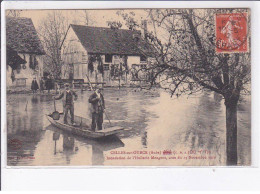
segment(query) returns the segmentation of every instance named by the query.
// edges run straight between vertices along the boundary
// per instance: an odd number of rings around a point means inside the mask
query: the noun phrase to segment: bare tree
[[[91,17],[91,15],[89,11],[90,10],[76,10],[74,11],[75,15],[74,19],[72,21],[73,24],[82,25],[90,26],[93,25],[94,22],[93,21]]]
[[[84,25],[91,25],[92,21],[89,13],[88,10],[83,10],[81,11],[82,13],[81,12],[80,16],[82,19],[84,23]]]
[[[62,14],[62,12],[58,11],[53,11],[47,15],[47,17],[42,20],[40,25],[39,30],[40,37],[44,46],[46,53],[44,61],[45,65],[45,69],[54,76],[55,79],[59,79],[61,75],[61,68],[62,64],[61,55],[61,51],[60,47],[65,35],[68,28],[68,21]]]
[[[250,64],[250,52],[246,53],[216,53],[215,18],[215,13],[231,13],[248,12],[248,9],[157,9],[147,10],[149,18],[149,22],[153,24],[153,30],[145,35],[150,44],[156,49],[157,54],[155,64],[148,66],[145,70],[152,73],[149,80],[151,86],[158,84],[158,78],[160,75],[160,86],[169,91],[172,95],[180,96],[184,93],[190,95],[202,90],[208,90],[213,91],[222,95],[225,101],[226,111],[226,143],[227,165],[237,165],[238,158],[237,149],[237,106],[242,94],[248,94],[250,86],[250,73],[251,69]],[[122,15],[126,22],[132,21],[127,25],[134,29],[133,24],[136,24],[137,27],[141,26],[138,22],[134,22],[130,15]],[[250,29],[250,20],[247,20],[248,24]]]

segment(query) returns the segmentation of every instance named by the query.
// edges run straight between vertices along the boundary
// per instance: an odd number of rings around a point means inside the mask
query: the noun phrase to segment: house
[[[62,59],[63,63],[62,68],[62,73],[61,77],[64,79],[70,79],[74,80],[79,79],[84,80],[84,82],[88,82],[87,75],[91,82],[100,83],[106,83],[106,86],[109,86],[121,84],[130,84],[135,78],[135,74],[133,70],[137,71],[138,68],[145,67],[153,56],[153,52],[154,50],[143,37],[141,31],[136,31],[121,29],[115,29],[100,27],[95,27],[79,25],[73,25],[71,24],[68,29],[61,47]]]
[[[21,87],[30,88],[33,79],[35,76],[39,84],[39,80],[43,75],[43,61],[42,57],[45,53],[42,45],[38,35],[31,19],[29,18],[10,17],[6,17],[6,34],[7,56],[7,88],[12,87]]]

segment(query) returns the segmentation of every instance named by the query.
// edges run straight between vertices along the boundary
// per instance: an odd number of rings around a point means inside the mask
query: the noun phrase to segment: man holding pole
[[[93,104],[92,105],[92,123],[91,128],[94,132],[95,131],[97,125],[97,127],[98,130],[102,130],[103,118],[103,114],[105,110],[105,103],[103,95],[101,93],[101,89],[97,87],[93,94],[89,97],[89,103]]]
[[[67,116],[69,111],[70,111],[71,119],[71,124],[74,125],[74,100],[77,100],[78,96],[77,95],[74,91],[70,89],[70,86],[67,82],[65,85],[65,90],[63,92],[62,91],[58,97],[54,97],[53,96],[54,100],[58,100],[63,98],[64,115],[64,123],[67,124]]]

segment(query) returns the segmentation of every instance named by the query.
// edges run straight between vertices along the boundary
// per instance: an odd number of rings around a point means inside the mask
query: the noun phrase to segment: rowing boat
[[[101,138],[117,134],[122,131],[124,130],[124,128],[119,126],[107,127],[101,130],[95,131],[91,130],[91,126],[86,123],[87,119],[82,117],[76,116],[74,116],[75,124],[75,125],[68,124],[64,124],[63,121],[63,119],[55,120],[52,118],[52,114],[46,115],[48,117],[47,118],[52,125],[60,129],[82,137],[92,138],[96,139],[97,138]]]

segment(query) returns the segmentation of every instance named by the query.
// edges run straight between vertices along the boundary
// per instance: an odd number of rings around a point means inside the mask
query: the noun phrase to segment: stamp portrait
[[[220,13],[222,14],[216,14],[216,52],[220,53],[225,52],[223,53],[234,52],[248,52],[248,26],[247,13],[228,13],[224,14]]]

